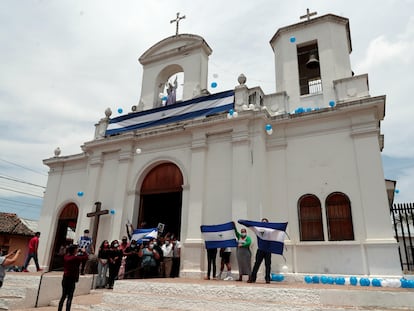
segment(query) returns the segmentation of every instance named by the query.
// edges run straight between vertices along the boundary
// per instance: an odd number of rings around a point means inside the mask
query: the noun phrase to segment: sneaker
[[[30,272],[26,269],[23,269],[22,272]]]
[[[233,277],[229,276],[225,277],[227,278],[224,278],[225,281],[230,281],[234,280]]]
[[[250,279],[248,279],[247,283],[254,283],[256,282]]]
[[[38,270],[37,268],[37,272],[42,272],[44,270],[40,268]]]

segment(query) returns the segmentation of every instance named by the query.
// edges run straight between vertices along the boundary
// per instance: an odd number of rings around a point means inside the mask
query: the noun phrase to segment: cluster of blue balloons
[[[294,113],[297,114],[303,113],[307,112],[316,111],[320,109],[319,107],[315,108],[313,108],[307,107],[309,108],[297,107],[299,108],[295,109]]]
[[[304,279],[305,282],[309,284],[313,283],[316,284],[322,283],[323,284],[331,284],[344,285],[345,283],[345,278],[343,277],[338,277],[324,276],[318,277],[320,276],[305,276]]]
[[[271,279],[272,281],[281,282],[284,280],[284,275],[282,274],[277,274],[271,273]]]
[[[271,135],[273,132],[272,125],[270,124],[266,124],[265,126],[265,130],[268,135]]]

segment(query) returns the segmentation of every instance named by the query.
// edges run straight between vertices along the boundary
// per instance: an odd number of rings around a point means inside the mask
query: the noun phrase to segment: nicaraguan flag
[[[151,228],[147,229],[135,229],[131,237],[131,240],[139,241],[140,240],[149,240],[152,238],[157,238],[158,234],[158,229],[156,228]]]
[[[227,91],[200,97],[170,105],[133,113],[130,113],[110,119],[105,134],[105,136],[113,135],[129,131],[175,123],[196,118],[205,117],[216,114],[226,112],[234,108],[234,90]]]
[[[282,255],[284,248],[284,241],[286,234],[286,228],[288,223],[281,223],[261,222],[244,220],[240,220],[237,222],[253,230],[257,236],[258,244],[258,248],[264,251]]]
[[[214,248],[237,247],[237,242],[235,233],[234,228],[234,223],[232,222],[216,225],[204,225],[200,226],[203,237],[205,241],[205,245],[206,249]]]

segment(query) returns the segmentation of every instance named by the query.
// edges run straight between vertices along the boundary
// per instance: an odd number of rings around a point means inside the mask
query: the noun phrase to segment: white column
[[[183,243],[183,247],[181,259],[183,268],[181,272],[183,276],[190,277],[199,277],[204,268],[205,255],[204,242],[201,236],[200,227],[202,223],[205,184],[204,183],[206,150],[207,146],[206,141],[206,137],[204,132],[193,132],[191,166],[189,182],[189,186],[191,189],[188,199],[188,213],[187,217],[188,221],[186,237]]]

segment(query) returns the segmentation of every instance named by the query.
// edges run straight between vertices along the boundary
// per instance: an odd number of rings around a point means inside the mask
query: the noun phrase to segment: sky
[[[175,34],[175,24],[170,23],[178,12],[186,17],[179,24],[179,33],[189,33],[202,36],[213,50],[209,60],[209,83],[216,82],[218,87],[208,90],[213,93],[232,89],[238,84],[237,79],[240,73],[246,74],[248,87],[260,86],[266,94],[276,92],[273,53],[269,41],[279,28],[299,22],[307,8],[321,15],[332,13],[349,19],[352,43],[351,64],[356,75],[368,73],[370,96],[386,95],[386,115],[380,129],[386,138],[383,152],[384,178],[397,181],[395,203],[414,202],[414,105],[410,92],[414,84],[414,0],[358,1],[354,0],[332,1],[267,0],[239,1],[228,0],[192,1],[125,0],[121,1],[99,0],[1,0],[0,5],[0,169],[0,212],[16,212],[22,218],[39,219],[43,192],[46,185],[48,168],[42,161],[53,156],[56,147],[60,147],[63,156],[81,153],[80,145],[94,138],[94,126],[104,115],[105,109],[110,107],[116,117],[119,108],[126,112],[139,102],[142,78],[142,66],[137,60],[145,51],[158,42]]]

